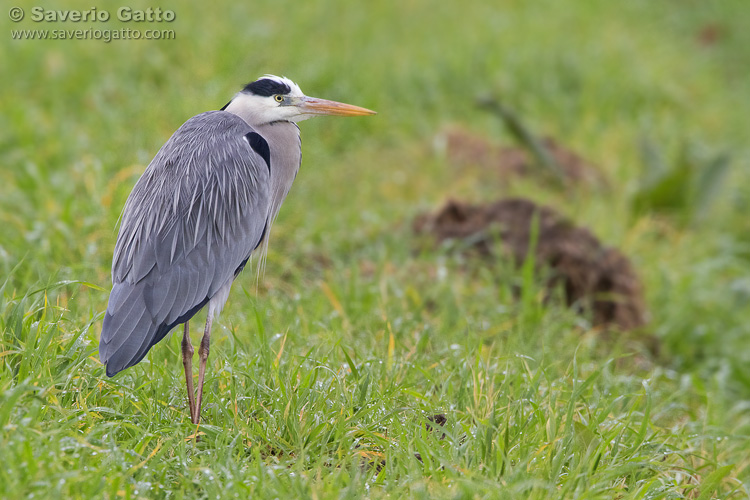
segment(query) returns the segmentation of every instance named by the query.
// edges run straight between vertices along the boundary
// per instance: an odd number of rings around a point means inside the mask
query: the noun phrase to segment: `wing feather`
[[[131,319],[140,313],[145,307],[142,294],[131,284],[121,284],[122,292],[123,296],[121,301],[122,305],[117,309],[111,309],[109,305],[105,314],[103,331],[109,331],[126,332]],[[106,336],[103,334],[102,339],[107,345],[109,352],[114,351],[120,348],[128,337],[127,334],[115,336]]]
[[[137,183],[126,203],[113,259],[113,286],[101,335],[100,356],[110,376],[140,361],[152,346],[178,324],[187,320],[215,294],[234,278],[234,272],[251,253],[261,238],[269,213],[269,174],[265,160],[253,150],[243,136],[254,131],[240,118],[227,112],[217,111],[201,114],[187,121],[163,146]]]

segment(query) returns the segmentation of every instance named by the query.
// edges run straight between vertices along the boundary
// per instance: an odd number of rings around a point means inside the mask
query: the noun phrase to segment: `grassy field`
[[[113,20],[97,28],[174,29],[175,41],[11,40],[10,29],[90,28],[90,23],[35,23],[28,18],[33,2],[22,1],[28,19],[18,23],[3,20],[0,161],[0,498],[303,498],[748,499],[750,476],[750,194],[748,119],[750,115],[750,15],[745,0],[585,1],[370,2],[219,2],[201,8],[161,5],[176,12],[175,22],[129,26]],[[189,424],[178,335],[169,336],[138,365],[109,380],[97,352],[118,216],[131,187],[160,146],[189,116],[222,106],[241,85],[265,73],[285,74],[310,94],[377,109],[375,118],[314,120],[302,124],[304,166],[272,232],[266,272],[258,281],[254,266],[242,274],[214,331],[201,427]],[[603,334],[559,302],[546,300],[541,282],[531,272],[418,245],[410,227],[414,216],[451,198],[484,201],[520,195],[554,207],[630,257],[644,284],[651,323],[641,332]],[[476,97],[489,92],[502,97],[536,133],[551,135],[599,166],[613,188],[560,189],[532,178],[511,181],[451,165],[433,145],[436,133],[455,125],[500,144],[514,143],[500,120],[476,108]],[[728,177],[709,191],[710,179],[684,180],[690,164],[680,160],[684,147],[698,151],[697,170],[722,153],[730,159]],[[643,189],[655,169],[641,150],[647,140],[675,174],[663,183],[669,197]],[[69,0],[49,8],[90,9],[91,2]],[[204,312],[192,322],[196,344]],[[121,4],[96,5],[114,14]],[[158,7],[136,0],[132,8]],[[442,428],[430,420],[445,415]]]

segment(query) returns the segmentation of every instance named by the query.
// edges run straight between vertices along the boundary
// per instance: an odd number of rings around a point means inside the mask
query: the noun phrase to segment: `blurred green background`
[[[587,1],[342,2],[215,2],[210,5],[127,3],[128,7],[172,9],[177,17],[172,23],[121,23],[113,19],[122,3],[57,0],[46,9],[107,9],[112,18],[108,23],[32,22],[30,1],[13,1],[27,16],[16,24],[2,11],[0,131],[0,496],[131,498],[305,497],[692,498],[746,498],[750,476],[750,273],[750,201],[747,118],[750,114],[750,11],[744,0]],[[365,119],[319,119],[302,123],[303,167],[273,229],[266,271],[260,279],[250,266],[237,283],[214,336],[202,439],[195,444],[187,415],[177,335],[152,350],[142,364],[108,380],[96,352],[102,312],[106,305],[117,220],[130,189],[160,146],[190,116],[223,106],[241,86],[265,73],[289,76],[308,94],[376,109],[379,115]],[[555,208],[630,257],[644,285],[651,322],[642,332],[604,335],[559,303],[543,300],[542,285],[519,271],[494,269],[441,248],[429,251],[416,245],[410,225],[417,213],[436,208],[449,198],[486,201],[520,195]],[[501,97],[537,135],[550,135],[597,166],[611,186],[562,189],[534,178],[507,179],[452,165],[435,142],[447,127],[457,127],[496,145],[515,144],[501,121],[476,107],[478,95]],[[12,40],[11,30],[117,28],[174,30],[175,40]],[[428,415],[446,414],[445,435],[430,431]],[[532,289],[533,303],[516,303],[513,286]]]

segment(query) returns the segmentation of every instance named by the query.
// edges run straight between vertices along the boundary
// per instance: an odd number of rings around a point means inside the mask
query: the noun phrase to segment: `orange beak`
[[[334,101],[310,97],[305,96],[301,98],[298,107],[304,114],[323,115],[350,116],[356,116],[373,115],[377,112],[361,107]]]

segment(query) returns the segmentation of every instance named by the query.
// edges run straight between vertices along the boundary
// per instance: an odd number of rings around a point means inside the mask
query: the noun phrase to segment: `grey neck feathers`
[[[271,163],[271,198],[270,217],[272,222],[278,214],[281,205],[288,193],[299,170],[301,162],[301,140],[299,127],[294,123],[286,121],[280,121],[253,127],[269,144]]]
[[[257,114],[253,113],[251,108],[243,104],[241,100],[235,99],[224,110],[240,117],[266,140],[269,146],[270,156],[271,183],[270,187],[271,203],[269,214],[269,218],[272,222],[278,214],[281,205],[288,193],[300,167],[301,161],[301,141],[299,127],[293,122],[285,121],[263,122]]]

